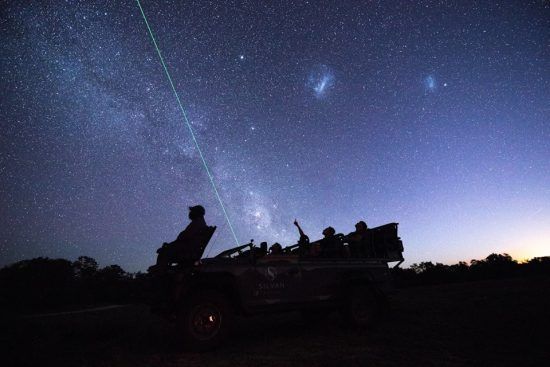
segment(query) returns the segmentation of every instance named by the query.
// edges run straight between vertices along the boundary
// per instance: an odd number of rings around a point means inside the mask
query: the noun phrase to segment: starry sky
[[[273,1],[141,1],[239,241],[294,243],[299,238],[292,222],[296,217],[313,240],[319,237],[328,224],[347,234],[360,219],[372,226],[398,221],[408,264],[425,260],[451,263],[506,252],[518,259],[550,255],[550,7],[545,1],[385,1]],[[187,205],[204,204],[207,222],[219,228],[205,253],[211,256],[235,244],[152,43],[136,1],[122,1],[94,1],[2,2],[0,60],[0,265],[38,256],[74,258],[80,255],[93,256],[103,265],[116,263],[130,271],[146,270],[155,260],[155,248],[174,239],[187,223]]]

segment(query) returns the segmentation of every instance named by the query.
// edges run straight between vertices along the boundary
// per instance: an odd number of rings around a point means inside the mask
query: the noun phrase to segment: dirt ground
[[[374,328],[359,331],[346,328],[337,314],[329,315],[320,324],[308,325],[295,313],[250,318],[241,320],[232,338],[222,347],[214,351],[202,354],[183,352],[176,341],[175,331],[170,325],[150,314],[146,306],[132,306],[102,310],[96,312],[33,318],[18,318],[3,316],[0,339],[3,366],[275,366],[537,366],[546,365],[550,359],[550,278],[489,281],[403,289],[392,295],[392,312]]]

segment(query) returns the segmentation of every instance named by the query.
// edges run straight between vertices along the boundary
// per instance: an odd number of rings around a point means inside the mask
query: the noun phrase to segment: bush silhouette
[[[111,265],[101,268],[95,259],[85,256],[81,256],[74,262],[63,259],[51,259],[41,257],[29,260],[24,260],[0,269],[0,307],[5,310],[20,312],[31,312],[110,303],[143,302],[147,296],[148,275],[143,273],[131,274],[126,272],[118,265]],[[550,276],[550,257],[538,257],[520,264],[507,254],[491,254],[484,259],[448,265],[429,261],[412,264],[409,268],[398,268],[392,269],[397,285],[402,287],[424,285],[524,276]]]
[[[529,276],[550,274],[550,257],[541,257],[532,259],[524,263],[519,263],[506,253],[502,254],[494,254],[494,253],[481,260],[471,260],[469,265],[465,262],[461,262],[451,265],[445,265],[440,263],[424,262],[412,264],[409,269],[403,269],[397,268],[392,270],[399,285],[404,286],[430,284],[437,284],[462,281],[484,280],[520,276]]]
[[[63,308],[92,304],[119,302],[128,302],[135,299],[139,292],[131,285],[134,280],[132,274],[127,273],[118,265],[111,265],[100,269],[96,260],[86,256],[81,256],[74,262],[62,259],[37,258],[29,260],[24,260],[0,269],[0,308],[23,312]]]

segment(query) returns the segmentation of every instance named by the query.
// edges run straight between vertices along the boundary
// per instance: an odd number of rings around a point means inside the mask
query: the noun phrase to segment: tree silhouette
[[[146,299],[150,286],[150,279],[147,274],[139,273],[133,275],[126,272],[118,265],[110,265],[100,269],[96,260],[87,256],[81,256],[74,262],[62,259],[37,258],[18,262],[0,269],[0,307],[14,312],[27,312],[103,303],[114,303],[141,302]],[[539,257],[520,264],[507,254],[491,254],[484,259],[446,265],[429,261],[412,264],[409,268],[397,268],[391,269],[398,286],[412,286],[492,279],[521,276],[535,276],[550,275],[550,257]]]
[[[98,269],[98,264],[96,260],[90,257],[84,256],[80,256],[73,264],[73,266],[75,271],[75,275],[79,278],[84,279],[93,277],[97,273]]]
[[[34,259],[21,261],[0,270],[0,292],[5,303],[3,305],[9,308],[24,308],[47,307],[54,306],[59,302],[67,302],[71,297],[71,287],[73,283],[74,275],[73,265],[70,261],[62,259],[34,258]]]
[[[124,280],[128,278],[130,275],[123,270],[119,265],[111,265],[103,268],[97,272],[97,276],[101,278],[102,280],[107,281],[112,281],[111,282]]]

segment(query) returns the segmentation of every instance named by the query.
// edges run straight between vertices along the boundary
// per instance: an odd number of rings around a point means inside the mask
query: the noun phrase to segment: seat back
[[[371,244],[374,252],[375,257],[383,259],[389,262],[396,261],[403,261],[403,245],[401,240],[398,236],[398,223],[390,223],[385,225],[373,228],[368,230]]]
[[[197,251],[196,256],[197,260],[201,258],[202,258],[204,251],[212,237],[217,228],[216,226],[208,226],[204,231],[201,236],[201,241]]]
[[[180,263],[190,264],[202,258],[204,251],[213,235],[217,227],[215,226],[208,226],[196,237],[192,240],[188,240],[184,246],[180,248],[176,256],[171,259],[171,263]]]

